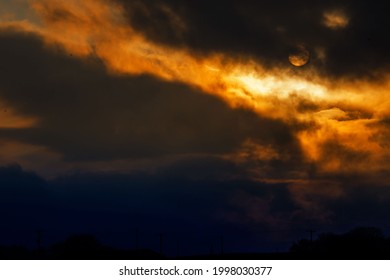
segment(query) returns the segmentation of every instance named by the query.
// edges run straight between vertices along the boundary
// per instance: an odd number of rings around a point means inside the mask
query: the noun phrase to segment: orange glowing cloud
[[[4,102],[0,102],[0,129],[19,129],[32,127],[36,126],[39,122],[40,121],[36,118],[32,117],[24,116],[21,115],[10,106]]]
[[[149,74],[166,81],[180,82],[218,96],[233,107],[244,107],[271,118],[282,120],[289,124],[309,124],[307,129],[298,129],[295,134],[309,162],[317,163],[322,171],[326,172],[376,169],[383,168],[383,155],[389,155],[389,150],[379,145],[373,136],[377,133],[378,127],[372,125],[390,114],[390,106],[386,93],[390,88],[389,82],[372,81],[338,80],[321,75],[313,66],[298,70],[291,68],[286,57],[286,65],[278,65],[273,68],[265,67],[260,61],[245,57],[240,60],[233,59],[223,53],[214,53],[200,57],[185,48],[174,48],[152,42],[131,27],[124,17],[122,7],[102,0],[69,1],[53,0],[34,0],[30,4],[42,21],[40,25],[32,23],[13,23],[23,29],[37,33],[44,37],[48,46],[59,45],[64,51],[81,58],[94,55],[103,61],[112,75],[134,75]],[[335,156],[327,160],[326,145],[331,142],[335,143],[349,151],[357,151],[367,153],[367,157],[363,159],[355,158],[357,162],[352,165],[345,164],[345,158]],[[334,29],[347,27],[349,21],[346,15],[338,11],[325,12],[323,22],[327,27]],[[256,147],[254,155],[265,158],[276,158],[275,151],[267,147]],[[186,32],[186,23],[167,8],[166,13],[170,14],[180,32]],[[313,105],[311,109],[302,109],[302,103],[308,103]],[[243,144],[243,152],[245,148],[254,144],[250,141]],[[350,108],[354,108],[361,113],[352,114]],[[4,22],[0,25],[7,28],[11,23]],[[325,58],[325,50],[320,50]],[[385,168],[390,168],[388,163]]]
[[[323,24],[327,27],[333,29],[341,29],[347,27],[349,23],[349,19],[348,18],[343,11],[339,10],[334,10],[332,11],[328,11],[323,14]]]

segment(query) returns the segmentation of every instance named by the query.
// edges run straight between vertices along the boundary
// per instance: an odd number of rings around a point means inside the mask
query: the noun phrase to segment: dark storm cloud
[[[50,208],[50,204],[51,194],[48,188],[48,184],[45,180],[34,173],[25,171],[18,165],[14,164],[14,165],[4,167],[0,167],[0,197],[1,225],[9,230],[22,229],[34,230],[43,224],[46,219],[47,213]],[[4,231],[0,235],[0,244],[3,240],[2,239]],[[20,235],[20,233],[13,233],[15,235]]]
[[[351,228],[357,225],[368,226],[377,226],[384,229],[387,233],[390,225],[387,214],[390,210],[389,203],[390,197],[389,186],[390,185],[376,182],[375,179],[367,180],[367,178],[363,178],[357,173],[355,180],[350,177],[344,182],[342,189],[344,194],[341,198],[332,200],[324,200],[319,201],[325,209],[331,210],[332,214],[332,223],[328,228],[335,228],[346,229]]]
[[[294,188],[300,188],[290,183],[269,183],[248,181],[244,179],[232,180],[216,179],[222,171],[239,174],[243,171],[228,162],[204,158],[203,163],[205,168],[214,166],[215,172],[197,170],[200,176],[194,180],[191,170],[202,160],[176,162],[171,167],[162,169],[152,177],[147,173],[82,173],[58,177],[52,180],[47,181],[17,165],[0,168],[0,206],[2,210],[2,225],[5,226],[0,234],[0,244],[19,240],[19,244],[25,244],[34,235],[34,231],[39,228],[44,230],[46,244],[65,237],[73,233],[88,232],[98,236],[103,242],[128,247],[133,232],[137,227],[142,234],[143,246],[155,246],[148,240],[155,240],[158,233],[165,232],[168,243],[176,244],[175,236],[186,236],[185,247],[191,252],[199,245],[209,244],[210,237],[224,233],[227,241],[227,246],[232,250],[264,250],[268,248],[273,250],[278,246],[291,246],[292,242],[304,236],[308,226],[314,226],[319,232],[347,230],[359,225],[383,226],[388,225],[387,218],[389,207],[390,194],[386,187],[358,178],[340,186],[344,195],[324,198],[314,180],[310,187],[315,189],[313,194],[309,192],[304,196],[319,209],[325,209],[332,218],[332,222],[325,222],[310,214],[313,210],[296,200],[294,196]],[[181,173],[176,176],[171,171],[181,169]],[[200,242],[190,245],[189,241]],[[203,252],[208,252],[208,245]]]
[[[22,169],[19,165],[13,165],[5,167],[0,167],[0,172],[1,198],[4,200],[2,204],[7,203],[7,200],[18,197],[22,201],[26,201],[30,200],[35,201],[40,200],[39,198],[45,196],[46,190],[46,184],[45,180],[41,178],[33,172],[27,172]]]
[[[0,136],[46,146],[61,153],[67,160],[92,160],[148,157],[175,154],[185,154],[204,153],[217,154],[235,152],[245,140],[250,139],[258,143],[271,144],[285,152],[300,154],[300,149],[288,126],[281,122],[260,117],[249,111],[241,109],[231,109],[221,100],[181,84],[163,82],[148,76],[130,77],[114,77],[107,74],[100,62],[93,58],[80,61],[55,50],[44,47],[40,38],[31,34],[15,32],[14,30],[0,32],[0,97],[23,115],[38,117],[40,121],[37,127],[22,129],[2,129]]]
[[[324,143],[321,151],[323,154],[322,161],[327,162],[338,161],[344,165],[344,168],[356,166],[358,164],[365,161],[369,160],[370,154],[369,152],[352,149],[336,141],[331,141],[331,140]]]
[[[26,236],[39,228],[44,230],[46,242],[70,233],[89,232],[103,238],[103,241],[113,243],[119,237],[123,237],[126,242],[118,245],[127,244],[131,230],[138,228],[143,232],[143,240],[150,238],[162,231],[171,237],[179,233],[185,233],[187,237],[205,243],[205,239],[224,231],[229,238],[234,238],[230,242],[242,245],[254,229],[267,229],[273,226],[268,224],[266,220],[260,220],[255,223],[246,217],[251,215],[239,204],[231,202],[238,196],[246,195],[265,199],[269,210],[268,215],[287,215],[296,209],[284,185],[251,182],[246,180],[224,180],[216,179],[222,171],[240,174],[241,170],[224,161],[205,158],[203,162],[205,169],[209,166],[219,167],[216,173],[208,171],[204,174],[198,169],[199,178],[194,179],[187,175],[200,160],[179,162],[168,168],[162,169],[153,176],[147,173],[120,174],[116,173],[88,173],[63,176],[47,181],[32,173],[24,170],[19,166],[0,167],[0,205],[3,214],[2,223],[7,228],[0,233],[0,243],[14,242],[10,232],[16,230],[20,239],[26,241]],[[260,243],[266,241],[253,239],[252,250]],[[250,221],[238,222],[230,216],[237,216]],[[170,171],[180,169],[185,172],[175,175]],[[193,250],[196,246],[187,243],[185,246]],[[6,196],[12,189],[13,197]],[[263,203],[259,200],[257,205]]]
[[[312,54],[311,62],[321,70],[331,75],[374,76],[381,70],[389,71],[390,51],[390,40],[385,36],[390,26],[390,21],[384,1],[378,0],[370,1],[364,0],[352,1],[348,0],[336,1],[310,1],[306,0],[294,1],[279,0],[275,1],[233,0],[225,1],[180,1],[176,0],[142,1],[135,0],[127,1],[116,0],[126,7],[130,24],[142,32],[149,38],[157,42],[175,46],[184,46],[199,53],[219,52],[223,51],[232,55],[257,57],[269,65],[281,64],[285,65],[289,53],[299,44],[305,45]],[[345,28],[333,29],[328,27],[323,23],[324,13],[331,11],[341,11],[349,18],[349,23]],[[325,50],[326,60],[322,61],[320,56],[315,53],[320,48]]]

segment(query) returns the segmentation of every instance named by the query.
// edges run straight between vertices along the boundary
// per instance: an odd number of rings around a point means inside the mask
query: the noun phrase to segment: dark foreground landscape
[[[283,252],[264,252],[258,253],[254,252],[250,253],[242,252],[237,253],[231,252],[224,252],[221,246],[218,252],[210,251],[210,254],[181,256],[178,251],[176,256],[172,256],[159,252],[144,248],[135,249],[115,248],[103,245],[93,235],[74,235],[62,242],[57,243],[47,247],[40,246],[38,239],[37,249],[30,249],[19,246],[0,246],[0,259],[25,260],[48,260],[52,259],[57,260],[153,260],[174,259],[211,260],[215,259],[234,260],[244,259],[251,260],[301,260],[309,259],[313,260],[341,260],[345,259],[358,260],[369,260],[390,259],[390,237],[385,237],[380,229],[369,227],[360,227],[352,230],[344,234],[322,233],[315,239],[302,239],[296,242],[290,247],[289,251]]]

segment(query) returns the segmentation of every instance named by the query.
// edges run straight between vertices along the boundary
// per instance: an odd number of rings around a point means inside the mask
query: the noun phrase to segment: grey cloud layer
[[[131,77],[114,77],[107,74],[103,65],[95,58],[84,61],[80,61],[64,54],[59,50],[45,48],[40,38],[32,34],[18,33],[14,29],[0,33],[0,97],[23,115],[38,117],[40,121],[37,127],[22,129],[1,129],[0,136],[46,146],[61,153],[67,160],[103,160],[123,158],[138,158],[177,154],[194,154],[198,153],[219,154],[235,152],[247,138],[262,144],[270,144],[284,152],[290,152],[300,155],[300,149],[289,127],[282,122],[260,117],[249,111],[241,109],[233,110],[216,98],[181,84],[167,83],[147,76]]]

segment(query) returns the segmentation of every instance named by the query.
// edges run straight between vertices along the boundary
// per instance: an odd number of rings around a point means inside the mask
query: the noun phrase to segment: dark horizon
[[[221,252],[221,239],[224,245],[224,251],[234,253],[285,252],[299,239],[312,237],[316,238],[322,232],[342,233],[356,227],[367,226],[382,228],[385,235],[390,234],[389,227],[383,227],[385,220],[381,223],[365,220],[363,215],[359,221],[347,221],[340,219],[336,228],[334,224],[326,225],[314,220],[289,220],[285,226],[261,224],[249,228],[244,225],[238,226],[231,223],[218,221],[208,214],[219,208],[233,207],[223,203],[215,206],[216,199],[245,188],[250,189],[256,187],[252,182],[239,180],[226,182],[219,182],[208,180],[193,181],[172,179],[170,174],[151,177],[144,174],[125,175],[121,174],[74,174],[49,180],[45,180],[32,172],[26,171],[17,165],[0,168],[0,182],[3,186],[0,199],[3,216],[0,235],[0,245],[19,245],[32,249],[37,247],[38,230],[41,232],[40,241],[43,247],[47,247],[76,234],[89,234],[95,236],[101,243],[111,247],[125,249],[136,249],[138,240],[138,247],[158,252],[160,247],[160,235],[163,234],[164,251],[172,256],[176,254],[178,242],[182,255],[205,255],[213,249],[216,253]],[[275,188],[279,188],[280,203],[279,207],[283,206],[288,210],[292,203],[286,203],[286,186],[282,184],[261,184],[261,192],[275,194]],[[144,202],[153,203],[159,211],[145,207]],[[184,184],[188,187],[185,191],[179,188]],[[181,211],[176,211],[180,207]]]
[[[311,237],[293,241],[287,250],[275,250],[261,251],[257,250],[247,251],[243,250],[231,251],[229,247],[225,245],[226,239],[215,240],[208,251],[192,250],[197,244],[188,244],[190,239],[181,242],[181,247],[177,247],[175,253],[167,244],[167,240],[159,238],[159,250],[154,249],[136,242],[131,248],[120,246],[109,246],[91,234],[73,234],[63,240],[50,243],[44,241],[44,237],[48,232],[36,231],[36,243],[34,248],[21,245],[8,245],[0,244],[0,260],[4,259],[17,260],[32,260],[36,259],[47,260],[55,259],[60,260],[82,260],[86,259],[97,260],[117,260],[126,259],[131,260],[135,259],[142,260],[225,260],[259,259],[278,260],[341,260],[345,259],[354,260],[361,260],[388,259],[390,255],[390,236],[386,237],[381,229],[372,227],[359,227],[338,235],[330,232],[323,232],[313,236],[313,231],[309,231]],[[191,248],[186,252],[182,252],[184,247]],[[146,238],[140,234],[139,239]]]

